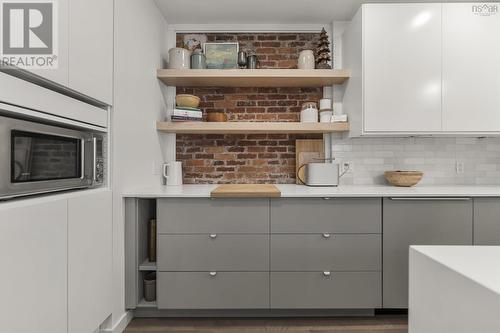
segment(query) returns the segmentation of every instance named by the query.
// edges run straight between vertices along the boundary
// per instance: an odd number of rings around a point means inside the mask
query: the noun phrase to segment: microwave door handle
[[[93,182],[97,182],[97,138],[95,137],[93,137],[93,174],[92,176]]]
[[[81,175],[80,179],[85,179],[85,141],[86,141],[85,139],[81,139]]]

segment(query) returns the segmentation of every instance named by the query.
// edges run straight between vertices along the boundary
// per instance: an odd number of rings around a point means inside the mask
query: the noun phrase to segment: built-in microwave
[[[34,120],[21,119],[1,115],[0,120],[0,201],[17,197],[57,191],[95,187],[102,186],[104,181],[104,137],[102,133],[81,129],[77,129],[51,124],[47,124]]]

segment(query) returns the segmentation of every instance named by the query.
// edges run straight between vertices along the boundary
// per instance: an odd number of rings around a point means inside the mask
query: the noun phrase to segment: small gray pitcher
[[[191,69],[206,69],[206,58],[201,49],[196,49],[193,52],[192,56],[191,54]]]

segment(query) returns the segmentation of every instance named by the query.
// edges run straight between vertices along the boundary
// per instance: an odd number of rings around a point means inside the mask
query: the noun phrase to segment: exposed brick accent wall
[[[249,134],[247,135],[177,135],[177,160],[184,162],[184,184],[203,183],[295,183],[295,138],[321,138],[321,135]],[[206,112],[225,112],[231,121],[298,121],[302,103],[309,101],[319,102],[322,97],[322,88],[245,88],[211,87],[205,88],[179,87],[176,92],[196,95],[202,99],[200,107]],[[316,34],[270,34],[266,33],[250,34],[207,34],[208,42],[240,42],[240,49],[254,49],[260,61],[261,68],[296,68],[298,54],[302,49],[314,49],[320,32]],[[177,35],[177,45],[182,46],[183,35]]]

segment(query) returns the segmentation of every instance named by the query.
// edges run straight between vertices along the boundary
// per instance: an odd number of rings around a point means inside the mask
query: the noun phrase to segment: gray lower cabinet
[[[375,272],[326,272],[271,272],[271,308],[276,309],[362,309],[377,308],[381,307],[381,272]]]
[[[317,198],[282,198],[278,199],[271,199],[271,233],[381,233],[381,199],[377,198],[360,199],[342,198],[333,198],[329,199]]]
[[[473,223],[473,201],[466,198],[462,199],[431,198],[427,199],[394,198],[396,199],[384,199],[383,206],[383,308],[408,308],[408,262],[410,245],[472,245]]]
[[[240,199],[175,198],[157,200],[158,239],[157,258],[158,271],[157,282],[157,305],[159,309],[362,309],[381,307],[381,199],[339,199],[325,200],[320,198]]]
[[[199,198],[169,198],[167,199],[158,199],[157,207],[158,229],[158,233],[175,234],[204,233],[269,233],[269,199],[221,199]]]
[[[160,234],[158,237],[158,270],[164,271],[268,271],[269,267],[269,235],[239,234],[238,235],[230,234],[178,235],[166,235]]]
[[[269,272],[159,272],[157,278],[157,304],[159,309],[262,309],[269,308]]]
[[[474,198],[474,245],[500,245],[500,198]]]
[[[381,271],[381,234],[273,234],[271,237],[271,271]]]

